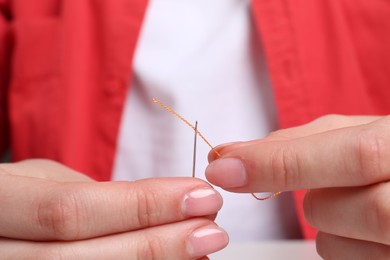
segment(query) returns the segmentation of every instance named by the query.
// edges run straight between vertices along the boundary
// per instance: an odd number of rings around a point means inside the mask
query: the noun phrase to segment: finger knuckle
[[[287,187],[295,186],[300,178],[299,179],[300,170],[298,154],[294,149],[289,146],[285,145],[280,145],[282,146],[277,147],[271,155],[271,166],[273,179],[274,183],[282,186]]]
[[[370,129],[366,128],[359,131],[356,136],[357,140],[356,140],[354,149],[358,168],[356,171],[360,173],[362,180],[366,183],[371,183],[382,180],[388,175],[389,175],[384,164],[385,157],[385,153],[390,140],[387,136],[380,134],[380,132]]]
[[[134,189],[132,193],[136,197],[136,201],[135,205],[136,209],[135,220],[137,227],[146,227],[156,225],[159,218],[160,213],[158,199],[154,192],[149,190],[145,188],[146,189]]]
[[[153,260],[158,259],[167,259],[167,257],[164,252],[165,252],[164,248],[165,242],[160,237],[156,236],[150,236],[150,233],[149,235],[139,247],[138,245],[137,255],[137,259],[147,260],[149,259]]]
[[[73,240],[79,238],[80,222],[80,209],[74,192],[70,191],[54,191],[51,195],[47,197],[39,203],[37,213],[38,223],[43,232],[53,239],[64,240]]]

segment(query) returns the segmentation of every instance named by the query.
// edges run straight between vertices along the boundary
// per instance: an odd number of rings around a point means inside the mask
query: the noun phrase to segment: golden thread
[[[257,197],[256,194],[252,193],[251,194],[256,200],[260,200],[262,201],[266,200],[271,199],[283,193],[284,192],[278,191],[280,192],[276,192],[266,197],[260,198],[262,197]]]
[[[217,150],[213,147],[201,133],[200,131],[196,129],[194,125],[189,122],[183,117],[172,109],[166,105],[154,98],[152,98],[152,101],[157,104],[159,105],[175,116],[181,120],[195,131],[203,140],[220,158],[221,156]]]
[[[212,150],[218,157],[218,159],[222,157],[220,153],[212,146],[197,128],[197,127],[192,124],[188,121],[182,116],[166,105],[161,102],[155,98],[152,98],[152,101],[157,104],[182,121],[187,125],[193,129],[202,139]],[[252,193],[251,194],[256,200],[260,200],[262,201],[274,198],[283,193],[280,191],[272,194],[266,197],[262,198],[256,196],[256,194]]]

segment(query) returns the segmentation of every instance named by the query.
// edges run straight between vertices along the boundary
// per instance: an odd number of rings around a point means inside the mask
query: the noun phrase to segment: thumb
[[[254,192],[277,191],[334,187],[359,186],[366,185],[390,179],[390,150],[386,147],[390,147],[390,117],[385,117],[369,124],[340,128],[297,138],[287,139],[278,139],[272,138],[232,144],[219,150],[221,158],[211,162],[206,171],[206,177],[210,182],[227,190],[237,192]]]

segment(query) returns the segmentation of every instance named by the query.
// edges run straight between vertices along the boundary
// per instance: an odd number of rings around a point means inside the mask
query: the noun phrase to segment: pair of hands
[[[119,259],[123,258],[136,259],[192,259],[201,258],[224,247],[228,242],[227,234],[213,222],[215,215],[222,206],[222,200],[219,194],[206,183],[198,179],[186,178],[152,179],[133,182],[117,182],[97,183],[86,177],[54,162],[39,160],[32,160],[14,164],[3,164],[0,168],[0,201],[3,209],[0,213],[0,250],[2,257],[20,259],[30,258],[49,259],[56,258]],[[317,238],[317,251],[326,259],[387,259],[390,255],[390,205],[387,200],[390,195],[390,148],[390,117],[360,117],[326,116],[304,126],[278,131],[264,139],[247,142],[234,143],[217,147],[223,158],[217,159],[212,152],[209,157],[210,163],[205,175],[211,183],[233,192],[285,191],[289,190],[308,189],[303,206],[307,221],[320,231]]]

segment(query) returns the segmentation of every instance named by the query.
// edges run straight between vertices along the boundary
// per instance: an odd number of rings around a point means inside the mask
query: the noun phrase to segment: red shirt
[[[49,158],[61,162],[98,180],[109,180],[111,175],[121,114],[132,71],[131,63],[147,4],[147,0],[104,0],[98,1],[34,0],[0,0],[0,153],[6,149],[9,132],[13,161],[28,158]],[[262,41],[274,90],[280,126],[284,128],[303,124],[325,114],[387,114],[390,110],[390,21],[390,2],[386,0],[312,0],[253,0],[253,13]],[[296,202],[305,236],[312,239],[316,232],[304,223],[301,205],[303,192],[296,192]]]

